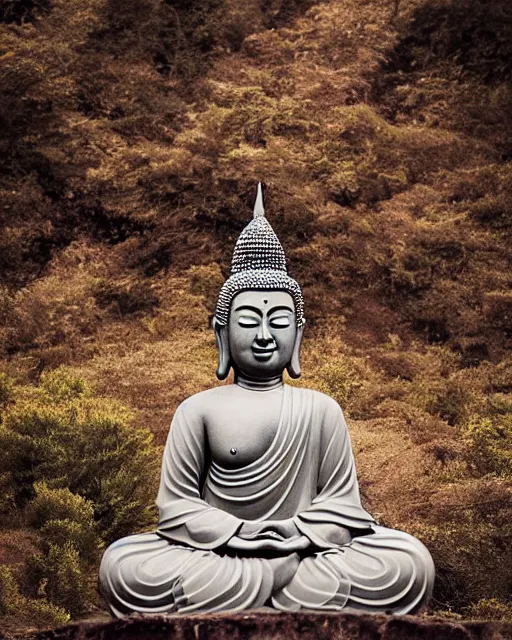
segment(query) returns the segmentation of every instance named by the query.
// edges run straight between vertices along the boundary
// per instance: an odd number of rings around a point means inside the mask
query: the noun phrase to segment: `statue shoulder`
[[[178,407],[176,413],[184,413],[188,415],[205,416],[214,406],[227,400],[229,396],[229,387],[233,385],[224,385],[215,387],[196,393],[182,401]]]
[[[315,403],[329,411],[335,411],[339,412],[342,411],[340,406],[335,399],[328,395],[324,393],[314,389],[299,387],[295,386],[291,386],[295,393],[301,395],[305,395],[307,394],[314,398]]]
[[[337,420],[345,421],[342,409],[335,399],[324,393],[313,389],[309,389],[298,387],[291,387],[300,395],[309,395],[313,401],[317,410],[322,413],[325,417]]]

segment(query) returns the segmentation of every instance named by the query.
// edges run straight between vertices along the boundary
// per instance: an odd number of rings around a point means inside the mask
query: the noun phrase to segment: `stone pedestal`
[[[81,623],[24,637],[24,640],[103,640],[431,640],[512,640],[512,623],[487,622],[450,622],[443,620],[410,616],[402,617],[346,614],[284,613],[263,610],[236,614],[218,614],[187,616],[158,616],[144,617],[137,615],[104,623]]]

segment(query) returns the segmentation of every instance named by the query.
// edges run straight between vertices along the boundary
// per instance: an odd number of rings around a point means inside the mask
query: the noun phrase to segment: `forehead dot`
[[[265,299],[263,300],[264,304],[267,304],[269,302],[267,301],[269,300]]]

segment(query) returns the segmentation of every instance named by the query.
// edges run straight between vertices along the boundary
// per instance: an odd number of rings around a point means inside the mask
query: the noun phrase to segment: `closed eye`
[[[270,326],[274,328],[284,328],[289,327],[291,323],[290,321],[290,317],[287,315],[281,315],[279,316],[273,316],[270,320]]]
[[[259,326],[260,322],[260,320],[254,317],[246,316],[240,316],[238,320],[239,327],[240,326],[244,328],[254,328]]]

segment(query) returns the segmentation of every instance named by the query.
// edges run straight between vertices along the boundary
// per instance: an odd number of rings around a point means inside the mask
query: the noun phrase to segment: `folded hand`
[[[302,535],[291,518],[287,520],[258,522],[254,521],[245,521],[242,526],[237,535],[241,538],[247,540],[264,539],[281,540],[287,540]]]
[[[270,536],[264,537],[257,537],[253,539],[248,539],[237,536],[233,536],[226,544],[227,548],[247,552],[263,550],[270,550],[282,553],[290,553],[308,548],[311,544],[310,540],[306,536],[298,535],[287,539],[275,538]]]

